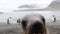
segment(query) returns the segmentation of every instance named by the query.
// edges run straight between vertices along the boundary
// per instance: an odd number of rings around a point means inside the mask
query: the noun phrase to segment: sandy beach
[[[0,34],[24,34],[22,31],[21,25],[16,24],[12,24],[8,25],[6,24],[4,25],[0,25]],[[47,26],[49,30],[50,34],[60,34],[60,24],[59,26],[60,22],[58,19],[56,22],[51,22],[47,23]]]

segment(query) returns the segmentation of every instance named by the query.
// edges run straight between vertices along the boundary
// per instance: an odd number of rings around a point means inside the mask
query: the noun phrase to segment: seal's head
[[[42,16],[38,14],[33,14],[35,15],[27,15],[24,17],[23,18],[21,23],[22,25],[22,27],[25,33],[30,34],[44,34],[46,29],[45,28],[45,18]]]

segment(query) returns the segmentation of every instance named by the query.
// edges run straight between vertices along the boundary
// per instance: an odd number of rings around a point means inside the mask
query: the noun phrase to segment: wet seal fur
[[[48,30],[45,23],[45,19],[42,15],[38,14],[29,14],[31,15],[27,15],[22,18],[21,23],[22,28],[24,33],[27,34],[49,34]]]

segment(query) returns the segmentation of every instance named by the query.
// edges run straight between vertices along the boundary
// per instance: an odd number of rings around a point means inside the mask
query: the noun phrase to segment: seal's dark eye
[[[42,18],[43,23],[45,24],[45,20],[46,19]]]
[[[22,20],[22,26],[26,26],[27,25],[27,21],[26,20]]]

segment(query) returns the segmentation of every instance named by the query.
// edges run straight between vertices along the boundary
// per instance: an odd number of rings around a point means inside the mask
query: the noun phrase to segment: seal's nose
[[[35,26],[42,26],[42,22],[38,21],[36,21],[32,24]]]
[[[39,29],[40,28],[41,29],[43,25],[41,22],[37,21],[33,25],[34,28]],[[41,27],[41,28],[40,27]]]
[[[38,33],[42,33],[44,31],[44,27],[42,23],[39,21],[35,21],[31,26],[30,24],[29,31],[29,32]]]
[[[37,21],[32,25],[32,30],[35,32],[42,32],[44,27],[43,28],[43,24],[41,22]]]

